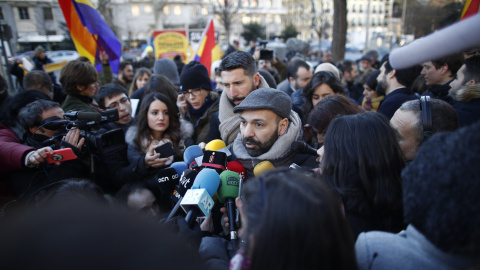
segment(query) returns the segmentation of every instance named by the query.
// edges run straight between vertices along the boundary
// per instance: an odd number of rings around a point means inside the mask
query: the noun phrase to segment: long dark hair
[[[246,238],[254,237],[254,244],[247,247],[246,254],[252,256],[251,270],[262,269],[356,269],[353,238],[338,201],[334,199],[327,186],[314,177],[307,175],[304,171],[291,170],[283,168],[266,172],[258,178],[252,179],[245,184],[242,201],[246,215],[247,223]]]
[[[163,75],[157,74],[153,74],[149,79],[145,85],[145,89],[144,96],[145,96],[150,93],[155,92],[161,93],[170,99],[171,99],[174,104],[176,104],[177,97],[179,93],[178,89],[177,88],[168,78]]]
[[[356,114],[362,112],[360,108],[356,105],[351,102],[348,98],[342,95],[332,95],[334,96],[329,96],[319,101],[319,103],[314,107],[309,116],[307,122],[316,132],[320,134],[325,135],[326,132],[329,125],[333,119],[339,116]]]
[[[144,140],[147,140],[149,146],[153,134],[152,130],[148,127],[148,112],[150,105],[153,101],[158,100],[166,104],[169,114],[169,125],[163,134],[163,137],[171,140],[175,148],[177,148],[180,140],[180,121],[178,115],[178,110],[175,104],[166,96],[162,94],[157,92],[153,92],[148,94],[143,98],[137,116],[136,114],[137,128],[137,133],[134,139],[135,144],[138,146],[142,153],[146,150],[142,148]]]
[[[335,94],[339,94],[346,95],[345,91],[343,87],[333,73],[326,71],[321,71],[314,74],[312,78],[303,90],[303,95],[305,98],[305,102],[302,107],[302,111],[304,118],[305,123],[309,115],[313,108],[312,97],[316,88],[323,84],[327,84],[331,88]]]
[[[393,211],[401,209],[402,205],[401,174],[404,164],[402,153],[396,139],[395,134],[388,121],[384,116],[378,113],[364,113],[338,117],[331,122],[324,139],[324,155],[320,165],[320,170],[323,178],[342,198],[346,212],[353,212],[361,214],[372,214],[378,217],[391,215]]]

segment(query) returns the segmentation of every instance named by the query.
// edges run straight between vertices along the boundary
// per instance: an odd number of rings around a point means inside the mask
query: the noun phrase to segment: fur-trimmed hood
[[[471,100],[480,98],[480,84],[477,84],[473,85],[466,85],[462,88],[456,91],[455,91],[451,94],[454,99],[459,102],[470,102]]]

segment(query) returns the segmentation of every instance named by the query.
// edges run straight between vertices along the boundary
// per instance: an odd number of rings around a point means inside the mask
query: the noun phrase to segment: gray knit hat
[[[238,113],[245,110],[257,110],[266,109],[274,111],[278,115],[283,118],[289,118],[292,106],[291,98],[287,94],[282,91],[270,88],[261,88],[251,92],[241,103],[233,108],[233,113]]]
[[[162,58],[155,61],[153,69],[154,73],[154,74],[158,74],[163,75],[169,79],[172,83],[176,85],[180,85],[180,77],[177,70],[177,67],[174,61],[170,59],[166,58]]]

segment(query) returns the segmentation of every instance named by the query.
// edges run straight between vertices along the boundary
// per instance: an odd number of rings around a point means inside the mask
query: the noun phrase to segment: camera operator
[[[55,141],[56,130],[47,129],[44,125],[53,121],[57,121],[63,119],[64,113],[59,103],[47,100],[37,100],[25,106],[20,112],[18,116],[19,121],[26,132],[24,144],[32,147],[38,149],[48,146],[53,150],[64,148],[71,148],[78,157],[80,155],[80,151],[84,143],[85,139],[80,137],[80,129],[71,129],[61,140]],[[29,170],[18,170],[12,173],[10,179],[12,187],[17,196],[26,200],[37,190],[42,187],[51,183],[68,178],[84,176],[84,167],[78,159],[60,162],[52,164],[41,163],[35,166],[32,163]],[[41,151],[32,155],[42,155]],[[55,129],[60,128],[57,124]],[[43,156],[45,159],[46,153]]]

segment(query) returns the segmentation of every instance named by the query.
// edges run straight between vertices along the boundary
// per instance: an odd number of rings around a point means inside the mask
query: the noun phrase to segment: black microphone
[[[154,194],[163,194],[167,196],[166,194],[171,194],[178,183],[179,181],[179,176],[175,169],[170,167],[158,171],[158,173],[147,181],[148,186],[151,187],[154,192]]]
[[[174,201],[176,201],[176,204],[170,213],[165,222],[165,223],[171,220],[176,213],[177,211],[180,207],[182,200],[185,195],[186,192],[191,188],[198,173],[197,171],[189,169],[185,169],[180,178],[179,183],[173,192],[172,199]]]
[[[206,150],[204,153],[202,163],[202,168],[209,168],[213,169],[219,174],[220,174],[226,169],[227,159],[227,154],[223,152]]]
[[[317,154],[317,149],[314,148],[310,146],[305,142],[301,141],[293,141],[291,145],[292,150],[297,153],[302,153],[316,156]]]
[[[103,116],[99,113],[95,112],[84,112],[72,111],[64,114],[64,117],[69,118],[75,120],[75,119],[89,121],[101,121],[102,117]]]

